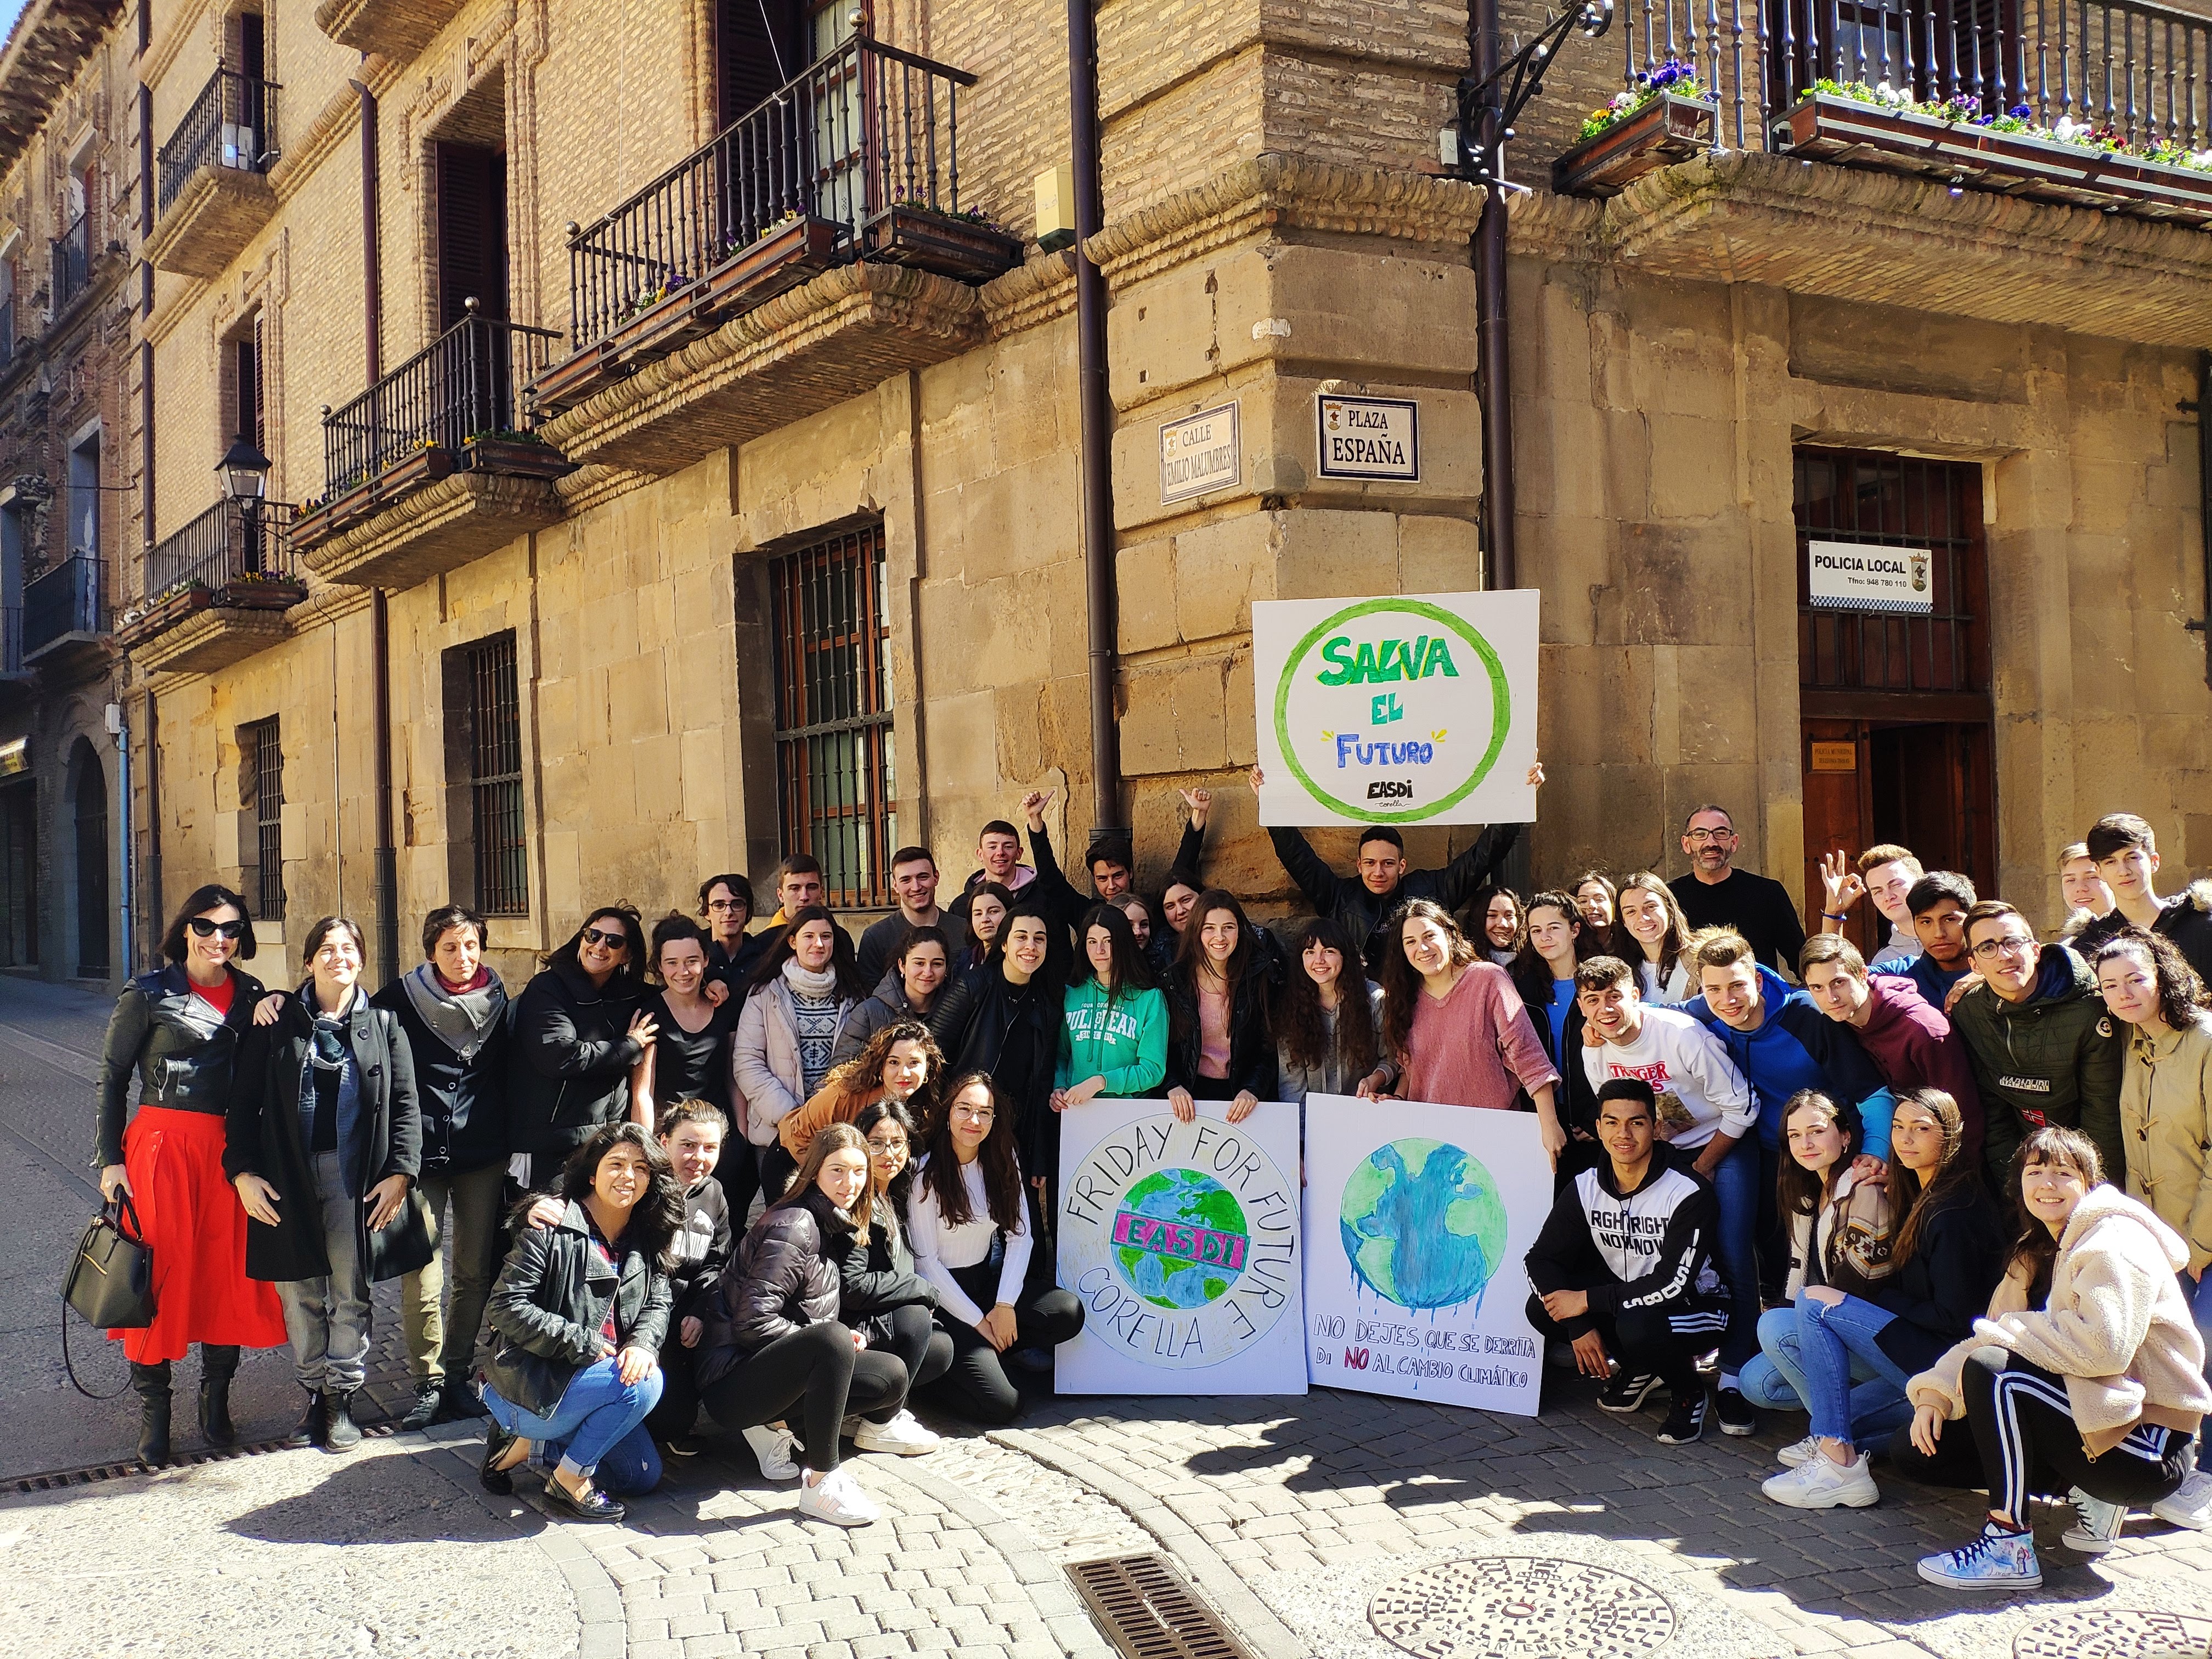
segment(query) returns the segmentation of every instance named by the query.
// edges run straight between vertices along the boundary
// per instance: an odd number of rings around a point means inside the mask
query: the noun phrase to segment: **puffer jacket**
[[[702,1389],[733,1370],[750,1353],[812,1324],[839,1318],[843,1282],[833,1243],[841,1233],[848,1241],[855,1230],[850,1217],[836,1208],[817,1188],[768,1210],[750,1230],[700,1312],[704,1328],[697,1352],[696,1375]]]
[[[503,1399],[538,1416],[555,1408],[574,1375],[603,1358],[602,1328],[611,1304],[621,1346],[658,1352],[665,1340],[671,1310],[671,1283],[660,1263],[634,1248],[622,1247],[619,1262],[611,1265],[601,1258],[580,1203],[571,1200],[557,1225],[520,1227],[488,1303],[487,1316],[499,1340],[483,1369],[484,1379]]]
[[[2120,1180],[2124,1165],[2118,1101],[2126,1054],[2124,1035],[2105,1009],[2094,976],[2084,963],[2063,945],[2050,945],[2041,950],[2038,979],[2027,1001],[2009,1004],[1983,983],[1962,996],[1951,1014],[1953,1027],[1967,1045],[1984,1112],[1984,1164],[1999,1191],[2008,1188],[2013,1153],[2029,1132],[2045,1125],[2078,1129],[2096,1146],[2109,1178]]]
[[[841,1274],[840,1319],[849,1327],[866,1332],[872,1344],[886,1340],[891,1333],[889,1316],[899,1307],[915,1305],[934,1309],[939,1301],[936,1288],[919,1276],[902,1229],[894,1215],[885,1218],[890,1201],[878,1194],[878,1214],[872,1215],[865,1241],[857,1232],[832,1237],[832,1251]]]
[[[1024,1169],[1057,1172],[1060,1117],[1048,1106],[1063,1032],[1064,986],[1053,976],[1050,957],[1042,970],[1018,987],[1006,978],[1000,963],[988,962],[977,972],[949,983],[931,1011],[928,1026],[945,1059],[947,1080],[975,1069],[991,1074],[1002,1113],[1012,1109],[1018,1153]],[[1022,1056],[1018,1065],[1007,1061],[1010,1050]]]
[[[598,1125],[621,1118],[629,1108],[629,1075],[644,1050],[627,1030],[642,993],[641,984],[624,974],[613,976],[604,988],[595,986],[571,954],[533,976],[514,1007],[507,1082],[510,1151],[528,1153],[566,1152],[582,1144]]]
[[[2127,1160],[2125,1188],[2182,1237],[2190,1249],[2189,1273],[2200,1276],[2212,1262],[2212,1017],[2200,1013],[2190,1027],[2154,1036],[2137,1028],[2130,1035],[2120,1099],[2120,1116]]]
[[[1909,1379],[1906,1394],[1913,1404],[1935,1406],[1949,1419],[1964,1416],[1963,1367],[1978,1349],[2000,1347],[2063,1378],[2072,1418],[2092,1458],[2117,1445],[2138,1422],[2194,1435],[2212,1401],[2203,1374],[2206,1351],[2178,1275],[2189,1256],[2186,1243],[2145,1206],[2104,1182],[2086,1194],[2063,1228],[2053,1263],[2051,1291],[2040,1311],[2027,1306],[2032,1267],[2015,1262],[1998,1285],[1986,1316],[1928,1370]]]
[[[746,998],[731,1044],[732,1097],[743,1133],[754,1146],[764,1147],[775,1144],[781,1120],[806,1100],[795,1008],[787,981],[780,975]],[[860,1004],[851,1000],[841,1003],[838,1012],[840,1031]]]
[[[883,975],[872,995],[852,1010],[843,1023],[831,1054],[830,1062],[833,1067],[857,1055],[878,1030],[902,1020],[926,1022],[927,1011],[915,1009],[895,968]],[[941,999],[945,987],[940,986],[938,994]]]
[[[96,1166],[119,1164],[134,1069],[138,1076],[135,1103],[222,1116],[228,1111],[238,1045],[266,990],[258,980],[232,965],[233,998],[228,1016],[216,1021],[211,1006],[195,996],[183,965],[173,963],[131,980],[118,998],[106,1032],[96,1085],[98,1106]]]

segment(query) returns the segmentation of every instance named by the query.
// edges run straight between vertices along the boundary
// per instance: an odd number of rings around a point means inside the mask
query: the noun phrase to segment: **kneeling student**
[[[1598,1401],[1608,1412],[1631,1413],[1662,1384],[1672,1391],[1674,1404],[1657,1438],[1665,1444],[1689,1443],[1703,1438],[1708,1401],[1695,1360],[1725,1329],[1730,1300],[1712,1261],[1718,1208],[1712,1188],[1692,1171],[1690,1158],[1656,1139],[1656,1096],[1643,1079],[1609,1079],[1597,1091],[1597,1135],[1607,1158],[1565,1186],[1525,1262],[1533,1291],[1527,1315],[1539,1338],[1571,1341],[1579,1371],[1594,1377],[1613,1377]]]

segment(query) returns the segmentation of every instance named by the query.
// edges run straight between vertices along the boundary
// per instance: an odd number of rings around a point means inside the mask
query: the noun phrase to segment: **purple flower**
[[[2032,115],[2031,107],[2023,103],[2014,106],[2008,112],[2013,118],[2025,120],[2030,118]]]

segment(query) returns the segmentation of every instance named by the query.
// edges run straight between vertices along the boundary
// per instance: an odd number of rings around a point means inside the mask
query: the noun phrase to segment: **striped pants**
[[[2060,1495],[2076,1486],[2100,1500],[2139,1507],[2154,1504],[2177,1490],[2191,1470],[2193,1437],[2158,1425],[2139,1424],[2118,1444],[2094,1458],[2087,1455],[2070,1409],[2063,1379],[2001,1350],[1984,1349],[1966,1362],[1961,1376],[1967,1416],[1987,1480],[1993,1511],[2024,1523],[2027,1500],[2033,1494]]]

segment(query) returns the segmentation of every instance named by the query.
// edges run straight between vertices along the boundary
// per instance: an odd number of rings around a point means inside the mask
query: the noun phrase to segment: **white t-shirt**
[[[928,1160],[921,1160],[908,1204],[908,1233],[918,1274],[938,1289],[943,1310],[971,1327],[980,1324],[985,1313],[952,1277],[951,1269],[972,1267],[988,1259],[995,1231],[980,1158],[961,1168],[971,1218],[956,1226],[946,1224],[925,1174]],[[996,1299],[1010,1304],[1018,1304],[1032,1250],[1032,1240],[1026,1230],[1026,1204],[1020,1225],[1007,1233]]]
[[[1659,1134],[1678,1148],[1694,1149],[1704,1146],[1717,1132],[1741,1138],[1750,1133],[1758,1121],[1758,1106],[1750,1087],[1718,1040],[1690,1015],[1671,1009],[1645,1006],[1637,1039],[1626,1046],[1609,1042],[1581,1050],[1586,1073],[1594,1091],[1617,1077],[1638,1077],[1650,1085],[1658,1098]]]
[[[1691,1000],[1697,994],[1691,983],[1687,953],[1679,954],[1673,969],[1663,981],[1659,979],[1657,964],[1639,952],[1636,963],[1640,994],[1645,1002],[1679,1005]]]

